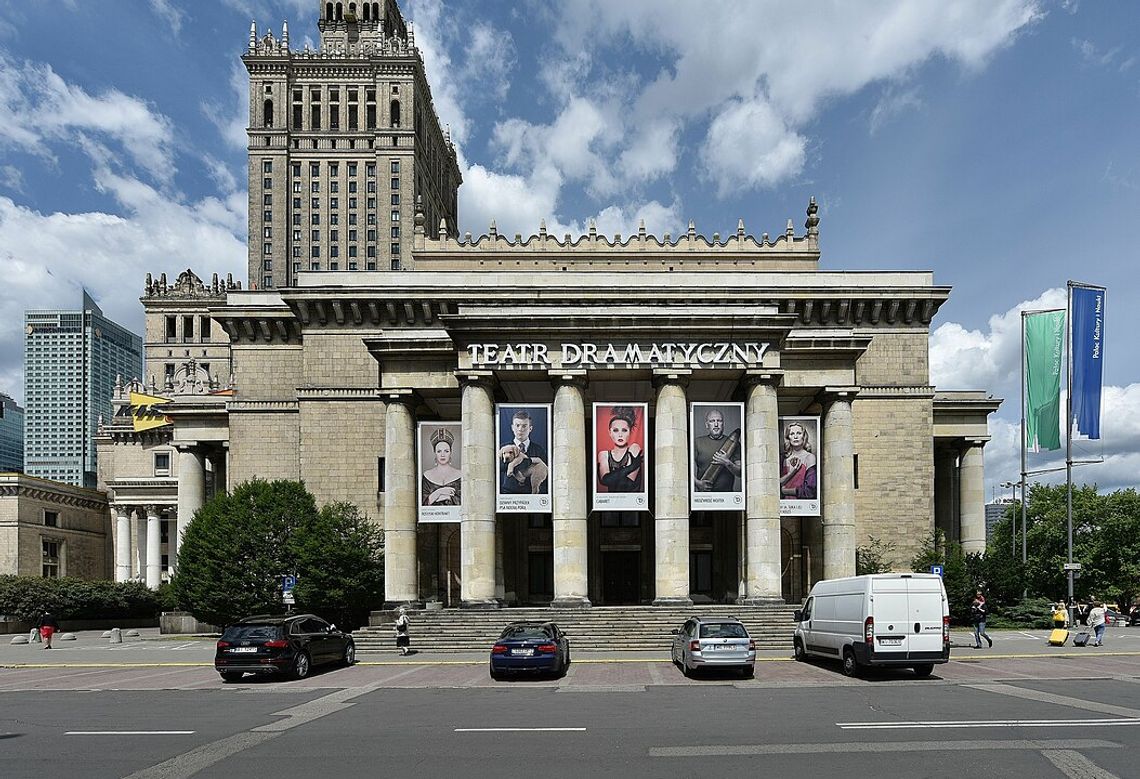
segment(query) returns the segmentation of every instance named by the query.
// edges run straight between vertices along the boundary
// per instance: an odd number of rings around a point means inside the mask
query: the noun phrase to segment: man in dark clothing
[[[59,631],[59,625],[57,621],[50,612],[44,612],[39,621],[37,626],[44,643],[44,649],[52,649],[52,640],[55,632]]]

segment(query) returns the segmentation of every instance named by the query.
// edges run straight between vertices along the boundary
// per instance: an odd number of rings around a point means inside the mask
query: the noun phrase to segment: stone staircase
[[[791,650],[793,629],[792,613],[799,606],[711,606],[702,605],[684,609],[646,606],[593,607],[586,609],[509,608],[495,610],[417,610],[409,613],[412,648],[426,652],[487,651],[508,622],[523,620],[555,621],[568,635],[573,650],[648,650],[668,652],[672,639],[671,630],[679,627],[692,615],[734,616],[743,622],[761,650]],[[390,623],[359,629],[353,635],[358,651],[395,651],[394,629]]]

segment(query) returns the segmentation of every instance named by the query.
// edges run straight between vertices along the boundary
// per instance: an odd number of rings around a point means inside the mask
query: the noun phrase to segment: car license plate
[[[735,648],[733,645],[729,645],[709,645],[708,649],[716,651],[720,651],[731,650]]]
[[[902,638],[880,638],[879,640],[881,645],[890,646],[901,646],[902,642]]]
[[[236,647],[229,650],[232,653],[256,653],[259,649],[256,647]]]
[[[513,656],[533,656],[534,652],[533,648],[518,648],[510,650]]]

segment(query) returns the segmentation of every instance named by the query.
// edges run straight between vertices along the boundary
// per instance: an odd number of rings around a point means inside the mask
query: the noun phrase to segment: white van
[[[813,656],[840,659],[845,675],[855,675],[861,666],[910,666],[918,676],[929,676],[935,663],[947,663],[950,653],[948,601],[941,577],[933,574],[892,574],[868,575],[820,581],[814,585],[802,610],[795,611],[794,653],[798,661]]]

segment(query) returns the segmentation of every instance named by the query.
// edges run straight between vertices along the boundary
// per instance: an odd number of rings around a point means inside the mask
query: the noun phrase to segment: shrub
[[[51,611],[59,620],[94,619],[143,619],[157,617],[160,609],[157,594],[139,582],[90,581],[70,578],[57,579],[6,575],[0,577],[0,613],[17,617],[22,620],[36,622],[43,611]]]

